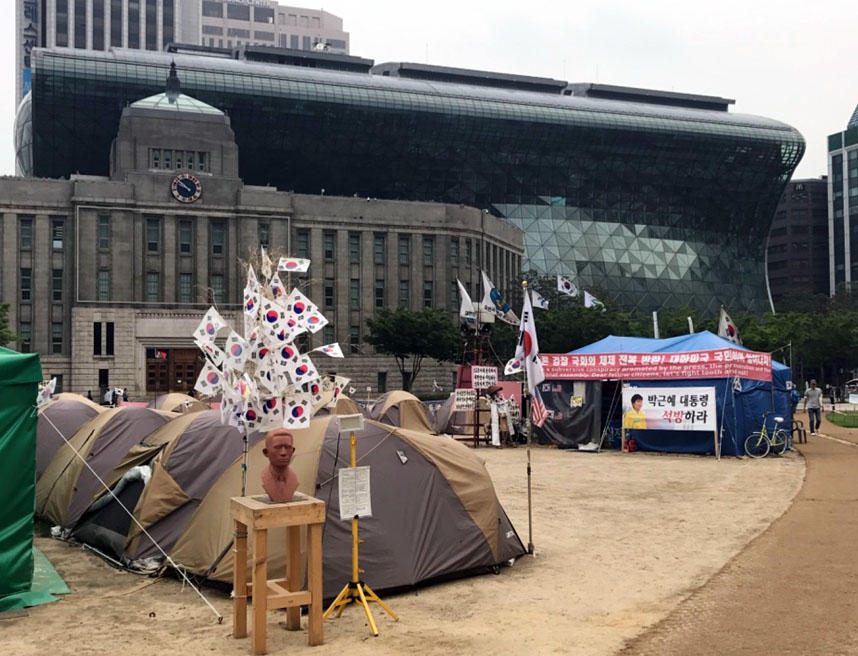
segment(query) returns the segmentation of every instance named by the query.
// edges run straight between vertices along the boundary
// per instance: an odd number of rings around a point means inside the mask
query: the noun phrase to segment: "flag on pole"
[[[484,288],[484,296],[482,302],[482,309],[492,313],[505,322],[513,325],[520,321],[511,308],[508,302],[504,299],[499,291],[490,280],[483,270],[482,277]]]
[[[506,364],[504,370],[504,375],[512,375],[520,373],[523,371],[522,365],[521,361],[515,358],[511,358]]]
[[[514,358],[524,363],[529,393],[533,396],[537,385],[544,380],[544,375],[542,363],[540,359],[536,329],[529,295],[525,293],[520,326],[519,339]]]
[[[532,409],[531,414],[532,424],[538,427],[542,426],[547,418],[548,413],[540,394],[538,388],[536,388],[532,397],[531,404]]]
[[[578,290],[576,286],[567,278],[561,275],[557,275],[557,290],[562,293],[566,294],[575,298],[578,294]]]
[[[720,317],[718,333],[719,336],[741,346],[742,343],[740,338],[738,329],[733,321],[722,305],[720,311]]]
[[[314,348],[310,352],[319,351],[331,357],[339,358],[343,358],[344,355],[339,344],[337,343],[333,343]]]
[[[584,306],[588,308],[598,307],[602,307],[604,310],[604,304],[591,294],[585,290],[584,295]]]
[[[532,289],[531,293],[533,306],[538,308],[547,310],[549,308],[549,304],[547,300],[543,297],[536,291]]]
[[[457,278],[457,282],[460,298],[460,303],[459,316],[463,319],[465,323],[471,324],[475,323],[476,317],[475,309],[472,301],[468,293],[462,283]]]
[[[311,263],[310,259],[305,259],[286,257],[280,257],[278,261],[278,265],[277,267],[278,271],[282,271],[300,273],[307,272]]]

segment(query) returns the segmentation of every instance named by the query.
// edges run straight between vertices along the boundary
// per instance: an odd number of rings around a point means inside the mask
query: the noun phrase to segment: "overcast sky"
[[[765,116],[790,124],[802,132],[808,148],[795,177],[817,177],[827,173],[826,135],[844,129],[858,101],[858,6],[854,0],[836,0],[813,3],[784,0],[721,0],[714,2],[659,0],[580,0],[551,2],[544,0],[419,1],[415,0],[327,0],[322,8],[341,17],[351,37],[351,54],[380,61],[409,61],[556,78],[576,82],[594,82],[720,96],[737,100],[730,112]],[[4,87],[0,93],[0,175],[13,173],[12,127],[14,115],[14,0],[0,0],[0,62]]]

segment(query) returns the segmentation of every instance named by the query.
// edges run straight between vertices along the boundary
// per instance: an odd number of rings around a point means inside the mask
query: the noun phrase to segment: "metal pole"
[[[527,431],[527,490],[528,512],[528,544],[527,549],[528,553],[532,555],[534,551],[532,523],[532,488],[531,484],[532,480],[531,451],[533,425],[531,421],[531,415],[530,410],[531,400],[529,392],[529,380],[527,376],[527,368],[525,365],[525,375],[526,387],[528,387],[528,394],[523,395],[523,420],[526,421]],[[527,281],[523,279],[522,283],[523,295],[527,295]]]

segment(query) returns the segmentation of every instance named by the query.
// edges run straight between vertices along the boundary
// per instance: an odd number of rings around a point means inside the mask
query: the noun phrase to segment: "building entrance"
[[[167,349],[151,348],[146,350],[146,392],[158,394],[173,392],[182,392],[186,393],[193,389],[197,377],[203,365],[204,357],[197,348],[179,348]]]

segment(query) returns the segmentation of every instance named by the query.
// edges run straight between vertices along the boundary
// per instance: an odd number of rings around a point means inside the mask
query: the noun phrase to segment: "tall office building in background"
[[[858,107],[856,107],[844,131],[829,135],[828,140],[829,187],[828,194],[829,252],[829,278],[830,294],[834,295],[837,290],[858,280]]]
[[[230,49],[249,44],[309,50],[320,47],[332,53],[349,54],[349,36],[343,29],[342,19],[325,11],[278,5],[274,0],[16,0],[16,98],[20,99],[29,91],[31,83],[31,50],[36,47],[68,47],[77,49],[103,51],[115,47],[157,51],[172,43],[178,43]]]

